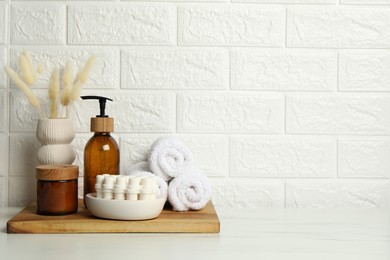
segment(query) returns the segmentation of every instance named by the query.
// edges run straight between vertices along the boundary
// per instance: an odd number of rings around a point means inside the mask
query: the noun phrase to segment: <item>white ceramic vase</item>
[[[39,165],[50,164],[72,164],[75,159],[76,155],[71,143],[75,136],[75,131],[72,120],[65,118],[59,118],[57,119],[40,119],[38,122],[36,134],[37,138],[41,144],[41,146],[38,151],[37,157]]]

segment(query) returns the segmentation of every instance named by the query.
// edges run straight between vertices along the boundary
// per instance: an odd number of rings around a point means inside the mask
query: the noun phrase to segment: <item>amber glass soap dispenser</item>
[[[100,114],[93,118],[91,118],[90,130],[95,133],[86,145],[84,153],[84,199],[86,194],[95,192],[95,186],[96,176],[104,174],[117,175],[119,174],[119,160],[120,156],[118,144],[110,134],[110,133],[114,131],[114,119],[105,114],[105,106],[107,100],[112,101],[112,99],[99,96],[80,96],[84,100],[92,99],[99,101],[100,109]]]

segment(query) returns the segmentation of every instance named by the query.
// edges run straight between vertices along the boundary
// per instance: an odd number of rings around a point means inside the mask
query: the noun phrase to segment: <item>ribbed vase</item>
[[[36,134],[37,138],[41,144],[41,146],[38,151],[37,157],[39,165],[56,164],[72,164],[76,156],[73,148],[71,143],[75,136],[75,131],[72,120],[65,118],[60,118],[58,119],[40,119],[38,122]]]

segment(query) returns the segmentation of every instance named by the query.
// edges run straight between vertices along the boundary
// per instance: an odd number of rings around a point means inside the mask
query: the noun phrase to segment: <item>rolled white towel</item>
[[[159,139],[155,141],[151,148],[148,159],[150,169],[153,173],[167,181],[172,179],[187,171],[192,167],[193,159],[192,153],[189,148],[177,139],[172,137],[165,137]]]
[[[181,175],[170,182],[168,188],[168,200],[172,206],[174,211],[178,211],[199,210],[205,207],[211,198],[212,189],[210,182],[204,174],[198,170],[193,170]]]
[[[156,179],[157,184],[159,188],[159,194],[157,194],[157,197],[163,197],[167,200],[168,192],[168,186],[167,182],[160,177],[154,174],[149,170],[148,163],[144,161],[142,161],[135,164],[129,168],[126,175],[141,177],[155,177]]]

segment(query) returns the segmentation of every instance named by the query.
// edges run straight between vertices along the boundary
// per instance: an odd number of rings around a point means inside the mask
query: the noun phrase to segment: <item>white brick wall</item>
[[[0,44],[5,44],[6,42],[6,31],[7,21],[6,8],[6,4],[0,2]]]
[[[6,63],[7,57],[7,48],[6,50],[5,46],[0,45],[0,67],[3,68]],[[6,86],[7,79],[6,78],[5,72],[2,69],[0,72],[0,89],[4,89]]]
[[[388,0],[341,0],[339,1],[343,4],[390,4],[390,1]]]
[[[285,177],[308,177],[312,178],[325,177],[335,177],[336,173],[336,146],[335,141],[324,138],[310,139],[312,138],[288,138],[256,136],[236,136],[231,139],[231,175],[235,177],[257,177],[255,178],[268,177],[276,178]]]
[[[231,88],[235,90],[276,90],[274,91],[287,90],[318,91],[333,91],[337,84],[337,53],[333,51],[331,52],[314,50],[316,51],[292,51],[265,49],[243,49],[232,51],[231,62]]]
[[[354,180],[349,182],[341,181],[324,181],[320,182],[316,181],[302,181],[298,182],[292,181],[288,181],[286,185],[286,206],[289,207],[338,207],[388,207],[390,194],[387,181],[358,181]]]
[[[339,91],[384,91],[388,92],[390,89],[390,52],[381,50],[381,51],[371,51],[344,51],[340,53],[339,64],[340,68],[339,73]]]
[[[29,177],[34,176],[35,168],[34,168],[37,163],[36,156],[36,151],[39,147],[39,143],[32,132],[27,134],[18,134],[10,136],[9,155],[10,166],[9,167],[9,176],[18,176]]]
[[[156,3],[150,4],[139,4],[113,3],[105,4],[96,3],[92,4],[76,4],[68,6],[68,44],[98,44],[105,45],[109,44],[134,45],[142,44],[151,45],[155,44],[170,45],[176,43],[176,6],[169,4],[160,5]]]
[[[58,3],[12,3],[10,11],[10,40],[11,44],[64,44],[66,39],[66,34],[65,5]]]
[[[286,124],[287,132],[293,134],[367,134],[388,135],[390,131],[390,117],[386,116],[390,113],[390,96],[385,94],[336,94],[316,95],[301,94],[297,95],[287,95]]]
[[[269,95],[254,93],[229,93],[210,92],[201,94],[196,93],[182,94],[178,94],[177,112],[178,116],[177,121],[177,127],[179,132],[204,132],[235,133],[239,132],[254,133],[281,133],[283,129],[284,100],[281,95]]]
[[[264,207],[284,207],[284,186],[282,182],[263,180],[245,180],[225,179],[213,182],[214,189],[213,200],[217,202],[220,205],[235,207],[249,208]]]
[[[115,118],[115,137],[121,148],[121,171],[125,172],[133,163],[146,158],[151,144],[162,135],[175,135],[188,145],[194,154],[196,164],[208,175],[214,186],[213,202],[219,207],[389,207],[390,135],[390,0],[235,0],[111,1],[44,1],[0,0],[0,66],[16,66],[18,54],[26,49],[31,52],[34,62],[44,64],[45,70],[32,91],[44,99],[51,69],[71,61],[77,70],[90,54],[96,54],[98,59],[81,94],[98,94],[112,97],[116,102],[107,104],[107,113]],[[0,77],[0,206],[22,206],[35,199],[35,155],[39,145],[35,137],[37,114],[28,104],[22,93],[10,83],[1,69]],[[73,113],[77,135],[73,143],[77,154],[76,162],[83,173],[83,149],[89,137],[89,118],[97,114],[98,104],[91,101],[77,101]]]
[[[7,139],[6,135],[2,134],[0,134],[0,140],[1,144],[3,144],[0,148],[1,153],[2,155],[0,158],[0,178],[8,175],[7,170],[7,162],[8,157],[6,153],[7,153],[7,149],[6,143],[7,145]]]
[[[175,93],[132,92],[131,94],[125,93],[120,94],[116,92],[99,90],[98,92],[85,91],[84,94],[95,94],[108,96],[115,100],[114,104],[109,101],[106,105],[106,114],[115,117],[115,131],[124,133],[145,132],[151,132],[172,133],[175,129]],[[98,102],[94,101],[86,101],[82,102],[78,102],[75,107],[75,122],[76,128],[81,132],[90,132],[90,122],[89,118],[95,117],[99,110]]]
[[[350,139],[340,138],[338,143],[339,153],[339,176],[347,178],[390,178],[389,174],[390,160],[387,159],[387,156],[390,152],[390,138],[373,138],[369,139],[365,138],[357,139]]]
[[[287,47],[304,47],[341,48],[390,48],[390,21],[388,18],[390,15],[390,9],[378,8],[354,8],[335,6],[325,8],[321,7],[288,8],[287,15]]]
[[[133,48],[124,50],[121,55],[122,61],[122,88],[131,89],[181,89],[185,90],[194,89],[203,89],[205,90],[218,89],[224,90],[229,88],[229,53],[226,49],[204,48],[184,48],[162,47],[156,47],[152,48]]]
[[[4,91],[0,91],[0,103],[1,101],[0,110],[0,131],[3,132],[6,130],[6,104],[7,106],[6,99],[7,99],[6,92]]]
[[[238,46],[242,45],[265,46],[282,46],[284,42],[284,12],[282,8],[278,7],[273,7],[253,5],[232,5],[209,4],[205,5],[183,5],[178,8],[178,36],[179,44],[188,45],[229,45]]]

